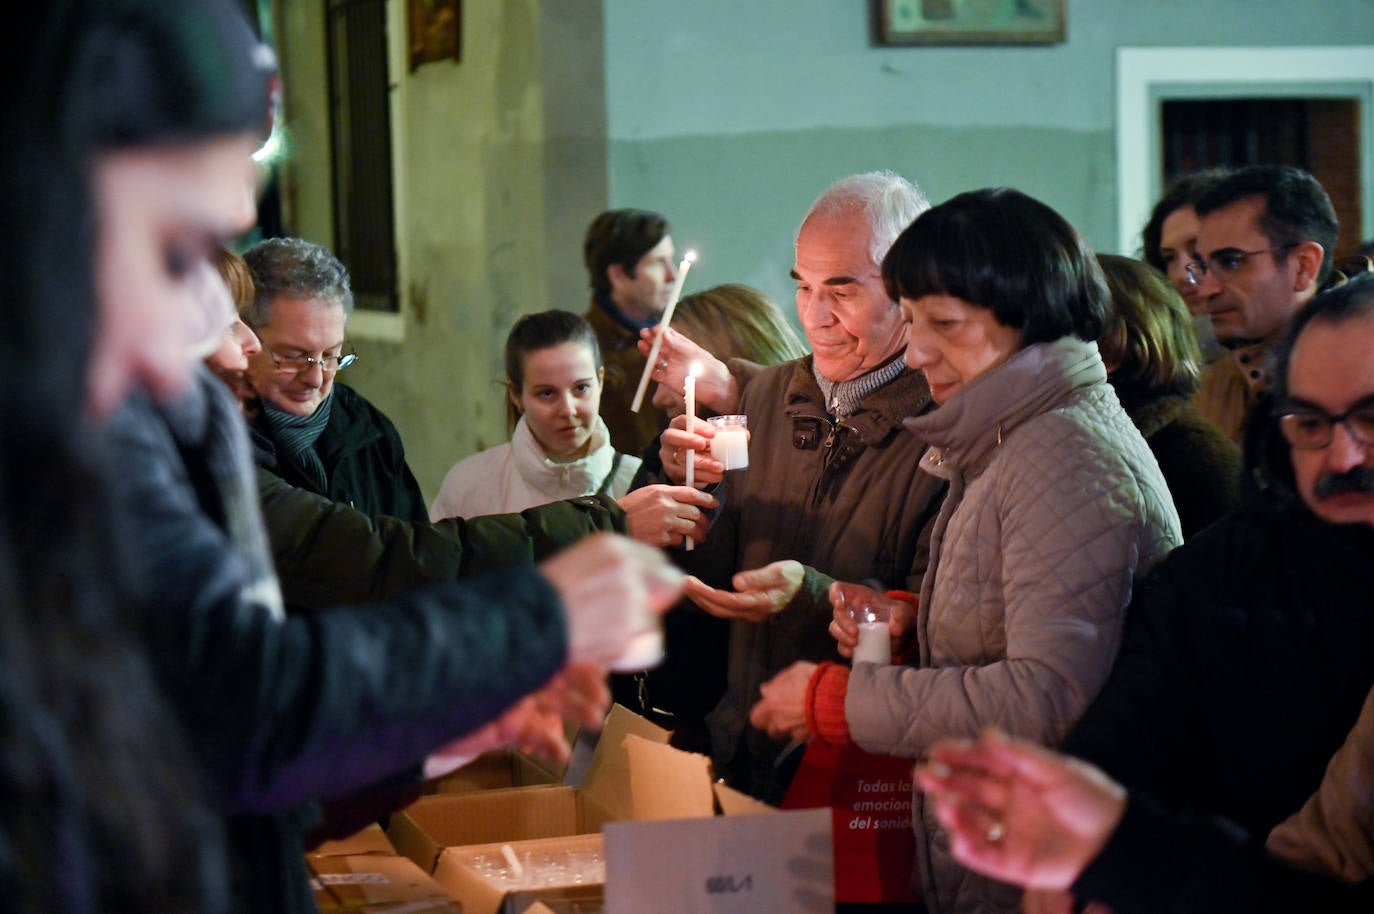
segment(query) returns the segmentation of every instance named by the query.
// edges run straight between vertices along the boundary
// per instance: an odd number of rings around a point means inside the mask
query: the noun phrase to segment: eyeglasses
[[[1296,242],[1271,248],[1246,251],[1230,248],[1223,249],[1212,254],[1205,261],[1196,257],[1185,265],[1185,273],[1190,284],[1195,286],[1202,285],[1203,277],[1209,273],[1216,275],[1222,281],[1236,272],[1247,258],[1260,254],[1285,251],[1298,246]]]
[[[1335,425],[1343,425],[1352,438],[1365,446],[1374,445],[1374,398],[1366,398],[1341,415],[1332,415],[1313,407],[1291,407],[1278,412],[1279,428],[1287,442],[1295,448],[1304,450],[1325,448],[1332,442]]]
[[[355,363],[359,357],[351,350],[347,353],[338,355],[317,357],[303,356],[280,356],[268,348],[266,351],[279,372],[298,374],[308,370],[317,364],[325,374],[333,374]]]

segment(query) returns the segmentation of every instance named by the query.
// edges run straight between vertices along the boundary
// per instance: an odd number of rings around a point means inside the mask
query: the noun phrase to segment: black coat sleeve
[[[374,517],[290,484],[266,469],[257,469],[258,494],[286,604],[293,609],[310,610],[381,599],[423,584],[461,578],[536,562],[594,532],[624,530],[624,513],[608,496],[589,496],[535,507],[519,513],[419,523],[386,516]]]
[[[1168,812],[1150,800],[1132,794],[1124,818],[1105,849],[1081,875],[1072,890],[1079,900],[1104,902],[1118,914],[1192,914],[1289,914],[1303,910],[1338,914],[1374,911],[1374,884],[1347,885],[1332,878],[1300,870],[1265,853],[1263,847],[1240,828],[1220,818],[1191,816]]]
[[[1128,610],[1120,652],[1102,690],[1064,740],[1062,751],[1093,763],[1133,791],[1141,790],[1156,796],[1175,798],[1193,793],[1179,760],[1188,758],[1199,744],[1191,730],[1192,716],[1186,711],[1199,692],[1195,674],[1202,659],[1195,656],[1187,632],[1179,627],[1179,613],[1192,608],[1196,594],[1185,594],[1179,580],[1177,555],[1167,557],[1141,587]]]
[[[193,745],[231,812],[266,813],[346,793],[408,770],[440,744],[474,729],[550,678],[565,663],[566,624],[556,591],[532,568],[514,569],[460,583],[444,583],[366,606],[282,619],[272,613],[260,590],[276,586],[272,579],[251,583],[247,564],[202,503],[204,473],[192,455],[182,453],[155,408],[134,402],[113,420],[108,441],[118,468],[115,490],[127,567],[159,678],[190,733]]]

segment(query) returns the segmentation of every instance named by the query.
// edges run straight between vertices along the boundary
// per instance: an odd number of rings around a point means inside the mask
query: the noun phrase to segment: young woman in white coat
[[[686,486],[655,485],[629,491],[641,458],[615,451],[607,428],[599,414],[604,368],[595,333],[583,317],[568,311],[552,310],[520,317],[508,335],[505,353],[510,441],[461,460],[450,469],[431,507],[431,520],[519,512],[551,501],[602,494],[616,500],[626,513],[629,535],[652,546],[680,545],[688,535],[699,541],[704,536],[706,518],[701,509],[715,506],[713,496]]]

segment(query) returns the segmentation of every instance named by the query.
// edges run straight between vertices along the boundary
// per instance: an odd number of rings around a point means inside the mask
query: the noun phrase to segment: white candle
[[[742,469],[748,467],[748,434],[745,416],[719,416],[708,419],[714,427],[714,434],[710,442],[710,451],[713,458],[721,462],[726,470]]]
[[[662,314],[655,337],[632,404],[632,411],[637,413],[641,407],[648,383],[660,351],[663,335],[670,323],[674,311],[680,297],[684,282],[690,267],[696,258],[696,251],[688,250],[679,265],[676,279],[667,304]]]
[[[686,427],[688,431],[692,431],[696,414],[696,397],[695,386],[696,378],[700,371],[700,364],[693,362],[690,367],[684,383]],[[695,449],[686,449],[685,454],[685,484],[689,487],[694,486]],[[686,551],[694,550],[695,541],[690,536],[685,539],[684,547]]]
[[[891,645],[890,626],[887,621],[865,621],[859,623],[859,638],[853,656],[853,663],[865,662],[886,665],[891,664]]]

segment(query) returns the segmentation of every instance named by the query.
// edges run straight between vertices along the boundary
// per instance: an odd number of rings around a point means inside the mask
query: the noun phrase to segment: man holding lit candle
[[[592,301],[585,316],[595,330],[606,371],[600,413],[610,431],[612,446],[622,453],[638,455],[655,440],[668,421],[666,413],[648,403],[635,412],[630,406],[646,362],[636,345],[641,329],[655,326],[667,306],[679,273],[667,218],[657,213],[633,208],[602,212],[589,225],[584,243],[584,257],[592,289]]]
[[[688,596],[709,613],[732,620],[727,693],[709,718],[715,767],[735,786],[774,803],[781,799],[801,753],[784,754],[784,744],[747,724],[761,684],[796,660],[836,659],[835,642],[826,634],[832,612],[827,593],[831,581],[875,578],[891,588],[917,593],[926,560],[919,536],[938,506],[941,484],[917,470],[924,446],[903,429],[902,421],[927,409],[931,402],[925,380],[902,362],[907,333],[899,308],[883,289],[879,266],[892,241],[928,204],[920,190],[892,172],[855,175],[837,182],[812,205],[797,234],[794,270],[798,316],[814,354],[746,376],[731,374],[729,368],[673,331],[668,331],[653,374],[656,381],[681,386],[691,361],[701,362],[695,388],[697,403],[718,412],[745,414],[750,434],[748,469],[730,472],[722,485],[724,505],[705,540],[692,555],[679,554],[681,565],[699,576],[689,580]],[[682,416],[661,437],[665,471],[675,482],[685,478],[685,457],[693,456],[696,483],[720,482],[726,475],[722,463],[707,456],[709,426],[698,420],[691,435]]]

